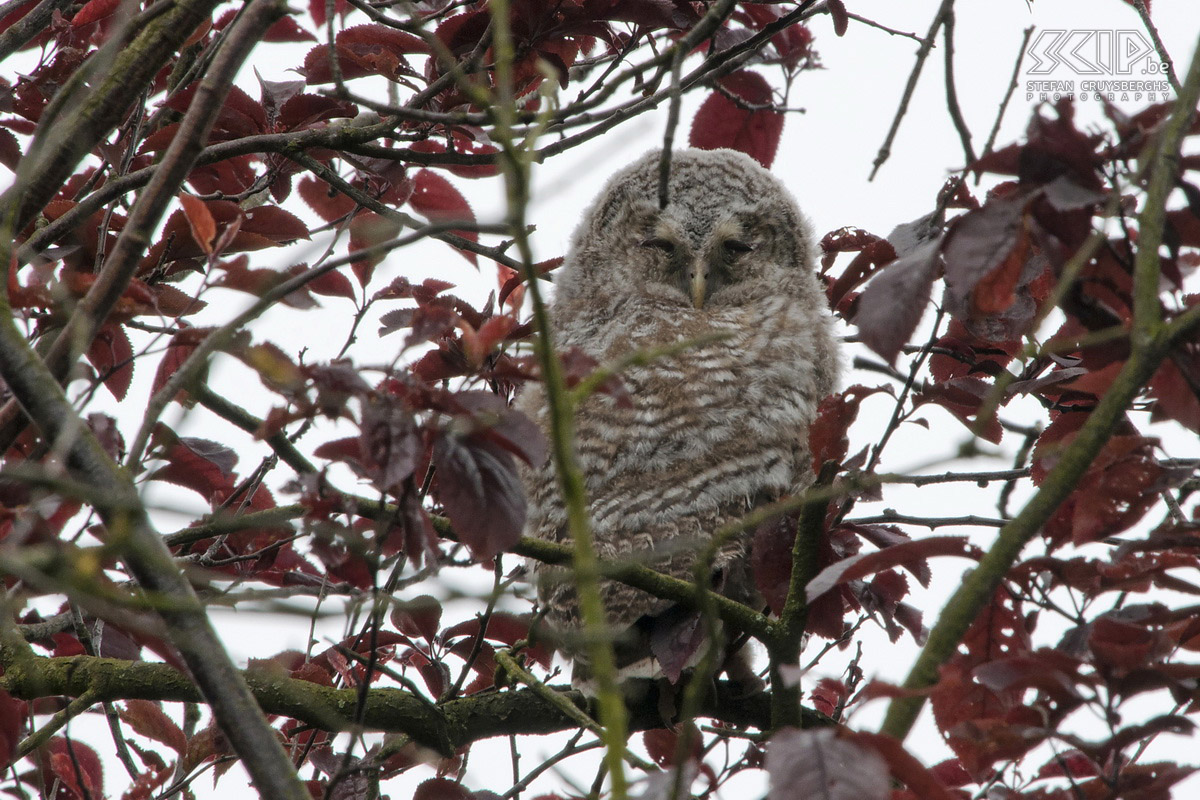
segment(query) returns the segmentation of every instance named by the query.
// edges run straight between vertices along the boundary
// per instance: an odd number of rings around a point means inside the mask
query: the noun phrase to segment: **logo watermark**
[[[1056,101],[1066,96],[1081,100],[1100,99],[1128,101],[1158,102],[1170,99],[1170,85],[1166,79],[1167,69],[1144,34],[1136,30],[1080,30],[1047,29],[1040,31],[1029,47],[1028,54],[1034,63],[1026,70],[1028,76],[1039,76],[1025,81],[1026,101]]]

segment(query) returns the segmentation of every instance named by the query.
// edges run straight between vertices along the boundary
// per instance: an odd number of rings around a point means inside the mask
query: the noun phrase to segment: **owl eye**
[[[735,256],[750,252],[755,249],[753,245],[736,239],[731,239],[723,242],[722,246],[728,255]]]
[[[668,256],[674,255],[676,248],[675,243],[667,239],[659,237],[654,237],[641,241],[640,246],[656,249],[661,251]]]

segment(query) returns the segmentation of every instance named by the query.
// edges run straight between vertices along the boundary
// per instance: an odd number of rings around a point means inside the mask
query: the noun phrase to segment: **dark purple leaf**
[[[412,415],[401,403],[391,398],[386,397],[370,402],[365,402],[363,407],[360,438],[362,455],[369,461],[377,487],[385,491],[390,490],[411,475],[415,469],[423,448],[422,440]]]
[[[917,327],[930,297],[932,285],[940,272],[939,241],[933,240],[918,245],[909,253],[888,264],[868,285],[859,298],[853,322],[858,328],[863,342],[891,364]]]
[[[769,785],[767,800],[888,800],[891,796],[891,780],[887,763],[876,751],[839,737],[833,728],[821,728],[807,730],[785,729],[778,731],[770,740],[766,761]]]
[[[525,521],[526,505],[523,490],[516,474],[512,456],[498,445],[478,437],[461,437],[444,432],[435,441],[433,449],[433,463],[437,472],[437,496],[443,505],[460,540],[481,560],[489,559],[518,542]]]

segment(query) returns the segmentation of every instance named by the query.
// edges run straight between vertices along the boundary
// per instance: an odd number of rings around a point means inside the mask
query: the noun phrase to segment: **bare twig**
[[[891,148],[916,87],[925,61],[934,43],[935,38],[947,15],[953,7],[953,0],[943,0],[918,51],[915,62],[890,129],[874,161],[869,180],[873,180],[880,167],[890,156]]]
[[[1013,72],[1006,92],[1000,104],[998,112],[982,151],[981,156],[986,156],[991,153],[1005,114],[1008,105],[1019,84],[1020,69],[1031,37],[1034,30],[1034,26],[1029,26],[1024,30],[1023,39],[1014,63]],[[975,182],[977,186],[983,173],[977,173]]]
[[[1151,18],[1146,0],[1132,0],[1132,4],[1137,11],[1145,27],[1151,38],[1156,51],[1162,60],[1169,83],[1177,94],[1182,90],[1175,72],[1173,62],[1160,37],[1158,31]]]
[[[963,116],[958,100],[954,72],[954,26],[955,16],[952,8],[945,13],[943,29],[944,55],[944,68],[947,106],[949,113],[962,145],[967,166],[977,161],[971,141],[971,134]]]

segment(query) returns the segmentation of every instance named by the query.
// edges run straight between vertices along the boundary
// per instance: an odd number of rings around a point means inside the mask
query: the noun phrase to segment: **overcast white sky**
[[[850,224],[880,234],[930,211],[945,177],[963,164],[962,148],[946,112],[940,44],[931,56],[888,160],[873,183],[866,179],[889,126],[914,60],[916,42],[851,21],[846,37],[836,38],[827,16],[811,22],[825,69],[803,74],[795,83],[788,105],[806,110],[788,117],[774,171],[792,189],[819,235]],[[960,101],[977,150],[981,149],[1009,81],[1024,29],[1032,24],[1042,31],[1142,31],[1135,9],[1120,0],[995,0],[958,4],[956,68]],[[535,257],[540,260],[563,254],[576,219],[610,173],[661,141],[663,115],[645,117],[538,168],[529,218],[537,225]],[[479,274],[439,243],[399,253],[379,268],[379,275],[434,276],[460,284],[463,296],[479,301],[495,286],[491,273]],[[255,614],[219,614],[230,648],[239,659],[304,646],[309,630],[302,619],[284,625]],[[892,446],[892,468],[901,468],[953,453],[966,432],[957,423],[931,412],[932,431],[908,426]],[[279,338],[280,322],[290,324],[284,311],[256,329],[289,350],[308,344],[312,361],[331,356],[343,341],[352,312],[332,298],[320,324],[328,327],[315,342],[309,313],[293,320],[304,339],[289,343]],[[1155,0],[1153,16],[1178,72],[1185,69],[1200,30],[1196,0]],[[853,0],[848,10],[896,29],[924,35],[940,0]],[[1000,146],[1020,137],[1034,104],[1025,93],[1026,81],[1052,79],[1078,82],[1085,78],[1060,65],[1048,75],[1030,75],[1028,59],[997,142]],[[894,647],[878,635],[869,639],[871,668],[888,667],[879,677],[902,681],[916,652],[907,642]],[[493,749],[504,765],[488,761],[484,747],[473,756],[469,788],[505,791],[508,783],[507,743]],[[982,495],[958,488],[938,493],[923,488],[918,502],[943,514],[992,512],[979,506]],[[499,181],[483,183],[454,179],[475,204],[480,220],[499,217]],[[942,579],[931,591],[916,593],[915,603],[932,610],[957,582],[959,566],[934,564]],[[928,765],[947,757],[931,726],[924,723],[909,742]],[[252,64],[268,80],[293,80],[282,62]],[[181,423],[181,432],[204,436],[211,422],[198,415]],[[215,320],[227,320],[244,300],[229,293],[229,307],[209,309]],[[108,790],[120,794],[125,773],[114,763],[107,770]],[[1095,103],[1079,103],[1080,126],[1101,118]],[[145,397],[152,371],[141,370],[130,397]],[[222,781],[220,797],[250,796],[249,790],[234,792],[237,777]],[[898,492],[889,495],[889,505],[914,507],[919,498]],[[988,544],[991,530],[943,530],[939,533],[969,533],[978,544]],[[530,742],[525,764],[532,764],[537,752],[553,752],[551,743]],[[864,418],[891,412],[887,402],[864,404]],[[259,95],[249,64],[239,81],[253,97]],[[390,360],[396,342],[385,338],[378,343],[379,361]],[[242,368],[226,363],[215,365],[214,386],[226,375]],[[1129,111],[1143,107],[1148,99],[1131,97],[1116,104]],[[844,383],[879,383],[878,376],[847,374]],[[870,708],[854,722],[874,729],[877,717]],[[195,496],[171,494],[162,497],[197,508]],[[702,98],[698,95],[684,106],[685,127]],[[331,619],[323,632],[334,638],[340,633],[341,621]],[[393,797],[404,796],[404,783],[388,787]],[[364,340],[373,336],[373,325],[363,325]],[[164,515],[163,528],[173,529],[172,515]],[[1189,783],[1191,793],[1200,792],[1200,779]],[[241,467],[248,468],[256,459],[245,454]],[[265,413],[265,399],[251,411]],[[995,461],[997,469],[1007,466],[1007,458]],[[864,432],[859,445],[874,441]]]

